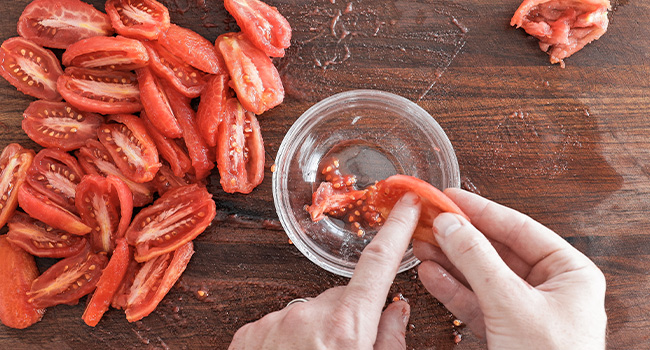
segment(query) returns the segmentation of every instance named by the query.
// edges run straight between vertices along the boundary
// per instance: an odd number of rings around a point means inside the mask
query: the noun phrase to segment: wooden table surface
[[[109,311],[96,329],[87,327],[80,318],[85,305],[51,307],[41,322],[23,331],[0,326],[0,349],[91,349],[95,348],[226,349],[237,328],[285,305],[294,298],[316,295],[328,288],[348,282],[321,269],[305,258],[290,244],[277,219],[272,199],[270,168],[285,133],[300,114],[316,102],[335,93],[360,88],[380,89],[406,96],[432,114],[447,133],[458,155],[463,187],[524,212],[555,230],[597,263],[607,277],[608,349],[650,349],[650,43],[650,2],[614,0],[609,30],[602,38],[566,60],[566,69],[550,65],[534,39],[509,26],[509,19],[519,4],[517,0],[419,0],[268,0],[287,17],[293,28],[292,46],[284,59],[276,59],[287,92],[284,104],[259,117],[267,152],[265,181],[250,195],[227,195],[221,190],[215,174],[209,187],[220,211],[216,222],[195,241],[196,252],[183,276],[152,315],[131,325],[120,310]],[[407,339],[408,349],[477,349],[485,346],[466,329],[461,330],[463,340],[457,347],[453,341],[452,315],[423,289],[414,269],[398,275],[390,293],[402,292],[410,301],[412,313]],[[218,0],[164,0],[175,23],[191,28],[213,41],[220,34],[238,28]],[[38,150],[20,128],[22,112],[32,100],[2,80],[0,84],[0,147],[14,141]],[[16,22],[28,0],[4,2],[0,26],[1,40],[16,36]],[[198,290],[208,291],[207,297],[199,297]],[[102,10],[103,1],[91,1]],[[41,267],[52,263],[40,260]]]

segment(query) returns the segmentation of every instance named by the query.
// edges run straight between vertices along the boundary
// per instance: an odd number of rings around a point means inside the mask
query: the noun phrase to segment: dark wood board
[[[432,114],[448,134],[459,159],[463,187],[524,212],[553,229],[596,262],[607,277],[608,349],[650,349],[650,43],[650,2],[621,0],[613,2],[609,30],[602,38],[566,60],[566,69],[551,65],[532,38],[509,26],[509,19],[519,4],[518,0],[399,1],[395,0],[268,0],[287,17],[293,28],[293,42],[285,58],[275,60],[288,92],[284,104],[259,117],[267,152],[265,182],[250,195],[229,195],[221,191],[216,173],[209,187],[221,212],[220,219],[196,240],[196,253],[183,276],[154,313],[141,321],[129,325],[121,311],[110,310],[95,329],[86,326],[80,318],[85,304],[50,308],[42,321],[23,331],[0,326],[0,349],[91,349],[95,348],[226,349],[236,329],[299,297],[314,296],[328,288],[347,283],[347,279],[330,274],[311,263],[290,244],[277,219],[272,199],[270,168],[285,133],[302,112],[320,100],[335,93],[360,88],[380,89],[406,96]],[[476,349],[486,347],[465,328],[461,344],[453,345],[453,316],[426,292],[413,270],[398,275],[390,293],[402,292],[411,302],[412,314],[407,339],[408,349]],[[238,29],[218,0],[166,0],[173,22],[197,31],[211,41],[224,32]],[[38,150],[20,128],[23,111],[32,100],[2,80],[0,84],[0,147],[14,141]],[[16,36],[16,23],[28,0],[3,2],[0,40]],[[103,1],[91,1],[98,8],[103,10]],[[208,291],[207,298],[199,297],[198,290]],[[41,268],[52,262],[39,261]]]

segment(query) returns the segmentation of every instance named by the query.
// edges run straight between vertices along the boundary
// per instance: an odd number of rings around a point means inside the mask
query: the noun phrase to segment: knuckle
[[[367,257],[378,263],[383,263],[390,260],[395,254],[396,249],[390,242],[384,241],[371,241],[371,243],[364,249],[363,254]]]
[[[414,219],[408,215],[389,215],[383,227],[390,227],[394,229],[404,230],[413,225]]]

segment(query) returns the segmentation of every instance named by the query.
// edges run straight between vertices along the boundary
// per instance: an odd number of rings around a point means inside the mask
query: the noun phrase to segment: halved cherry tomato
[[[194,254],[193,244],[190,240],[173,252],[168,253],[146,262],[138,271],[131,286],[127,300],[126,315],[128,322],[135,322],[149,315],[158,305],[173,286],[186,268],[192,255]]]
[[[148,204],[153,201],[153,194],[155,190],[151,183],[138,183],[131,180],[122,173],[115,164],[113,158],[102,144],[96,140],[88,140],[85,146],[81,147],[76,154],[80,164],[87,174],[92,174],[105,176],[114,175],[127,184],[133,195],[133,206],[140,207]]]
[[[87,242],[85,237],[70,234],[62,230],[54,228],[27,215],[21,212],[15,212],[8,224],[9,230],[7,234],[7,239],[13,244],[22,248],[31,254],[39,257],[52,258],[63,258],[75,255],[86,247]]]
[[[235,19],[242,31],[253,44],[269,56],[276,57],[283,57],[285,53],[284,49],[290,47],[291,32],[291,28],[288,22],[279,12],[276,7],[272,7],[261,1],[257,0],[225,0],[224,3],[226,9]]]
[[[158,151],[142,120],[138,116],[123,114],[109,116],[107,123],[102,125],[98,131],[100,141],[111,155],[119,169],[130,179],[135,182],[142,183],[151,181],[160,167]]]
[[[18,144],[13,143],[6,146],[0,155],[0,228],[2,228],[14,212],[18,204],[18,190],[23,184],[27,176],[27,172],[33,162],[34,156],[34,151],[25,149]]]
[[[185,150],[178,144],[176,140],[166,137],[157,130],[152,122],[148,118],[148,116],[145,111],[141,112],[141,117],[158,150],[160,156],[170,164],[173,171],[176,176],[182,177],[192,169],[192,164],[186,150]]]
[[[168,10],[164,5],[154,0],[107,0],[105,6],[106,12],[110,18],[111,22],[117,33],[129,37],[145,40],[155,40],[170,27],[170,18]]]
[[[55,148],[65,151],[69,151],[77,149],[83,145],[87,139],[93,139],[97,137],[96,130],[104,121],[103,117],[97,114],[86,112],[81,112],[64,102],[54,102],[39,100],[31,103],[28,108],[24,111],[22,124],[22,128],[30,138],[41,146]]]
[[[47,197],[53,202],[70,212],[77,213],[75,206],[75,196],[76,188],[85,173],[74,157],[67,153],[56,149],[43,149],[36,155],[32,164],[27,173],[27,181],[33,188]]]
[[[162,195],[174,188],[192,184],[196,183],[201,185],[201,187],[205,185],[191,176],[190,174],[186,174],[182,177],[175,175],[172,170],[167,164],[163,164],[155,178],[152,182],[156,188],[158,193]]]
[[[19,19],[17,31],[20,35],[42,46],[63,49],[80,40],[95,36],[108,36],[113,34],[110,20],[107,15],[99,11],[89,4],[78,0],[33,0],[24,10]]]
[[[137,70],[136,71],[140,92],[141,102],[145,111],[150,117],[154,123],[153,124],[158,131],[164,135],[171,138],[178,138],[182,136],[182,130],[176,118],[173,113],[168,97],[158,77],[154,76],[149,68],[145,67]]]
[[[132,285],[134,281],[136,275],[141,265],[133,259],[131,253],[131,258],[128,264],[126,272],[120,284],[111,301],[111,307],[118,309],[126,309],[129,292]]]
[[[105,114],[130,113],[139,112],[142,108],[136,75],[130,72],[89,69],[74,67],[68,67],[57,81],[57,89],[68,103],[80,110]]]
[[[217,150],[218,149],[217,163],[220,175],[220,182],[225,192],[232,193],[236,192],[249,193],[263,181],[264,172],[265,153],[259,123],[253,113],[245,111],[237,99],[231,98],[227,101],[225,115],[219,129]]]
[[[227,33],[218,37],[216,45],[222,54],[231,79],[230,85],[234,89],[241,104],[248,110],[258,115],[280,104],[284,97],[284,89],[278,71],[268,56],[262,51],[257,48],[241,33]]]
[[[97,283],[96,288],[83,314],[82,318],[88,326],[95,327],[109,307],[112,299],[120,286],[126,274],[132,255],[131,250],[125,240],[122,238],[117,240],[117,245],[107,265]]]
[[[96,252],[105,252],[110,254],[115,248],[116,240],[123,237],[130,223],[133,210],[133,204],[132,193],[126,184],[117,177],[112,175],[105,177],[97,175],[86,175],[77,187],[76,206],[83,222],[93,229],[90,234],[89,238],[92,250]]]
[[[141,210],[134,218],[126,233],[127,242],[136,247],[135,259],[139,262],[147,261],[156,257],[170,252],[192,240],[205,230],[216,214],[216,207],[211,195],[206,188],[196,185],[188,185],[169,190],[150,206]]]
[[[156,75],[164,79],[177,90],[187,97],[192,98],[199,97],[206,84],[206,78],[207,74],[199,70],[194,68],[170,52],[157,42],[143,42],[146,48],[150,58],[150,67]]]
[[[29,254],[18,247],[11,244],[5,236],[0,236],[0,256],[2,260],[0,264],[0,302],[0,320],[4,325],[12,328],[23,329],[41,320],[46,309],[36,307],[28,302],[27,292],[29,291],[33,281],[38,277],[38,270],[34,258]]]
[[[171,53],[197,69],[213,74],[222,74],[226,72],[222,59],[212,44],[206,39],[192,30],[171,24],[169,28],[159,39],[159,43]]]
[[[98,36],[81,40],[69,46],[62,56],[62,63],[66,66],[73,66],[83,68],[121,70],[131,70],[143,67],[147,65],[149,60],[149,56],[143,44],[139,41],[121,36],[111,37]]]
[[[32,283],[31,289],[27,294],[30,303],[36,307],[48,307],[63,304],[75,305],[80,298],[88,294],[94,290],[97,283],[108,260],[105,254],[92,254],[88,247],[78,254],[61,260],[52,266],[47,270]]]
[[[57,80],[63,73],[59,62],[55,55],[49,50],[45,49],[26,39],[19,37],[14,37],[3,42],[0,48],[0,75],[20,91],[26,94],[37,98],[54,101],[60,101],[62,98],[57,89]]]
[[[84,224],[78,216],[50,200],[48,197],[37,191],[28,183],[24,183],[18,190],[18,201],[22,209],[32,217],[54,227],[76,235],[84,235],[90,232],[91,228]]]
[[[215,75],[210,78],[203,93],[202,93],[196,116],[197,126],[203,138],[208,145],[212,147],[216,146],[217,142],[217,137],[219,126],[224,117],[226,102],[231,93],[228,84],[229,79],[227,75]]]

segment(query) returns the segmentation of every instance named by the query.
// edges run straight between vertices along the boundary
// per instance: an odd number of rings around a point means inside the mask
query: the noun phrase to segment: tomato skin
[[[276,8],[258,0],[225,0],[224,5],[227,10],[235,19],[242,31],[246,36],[256,47],[265,52],[268,56],[275,57],[284,57],[285,49],[290,46],[291,34],[291,28],[288,22],[279,12]]]
[[[19,35],[45,47],[64,49],[77,41],[94,36],[108,36],[113,34],[113,29],[107,15],[97,10],[91,5],[78,0],[33,0],[24,10],[19,19],[17,28]]]
[[[48,307],[63,304],[75,305],[80,298],[88,294],[94,290],[97,283],[108,260],[105,254],[94,254],[87,248],[78,254],[61,260],[52,266],[41,275],[33,281],[30,291],[27,294],[30,303],[36,307]]]
[[[106,12],[110,18],[113,27],[117,33],[129,37],[144,40],[156,40],[170,27],[170,18],[168,9],[162,4],[154,0],[107,0],[105,6]]]
[[[205,230],[216,214],[216,207],[211,195],[206,188],[194,184],[178,187],[170,190],[164,194],[150,206],[141,210],[134,218],[126,233],[127,242],[131,245],[136,247],[135,259],[139,262],[147,261],[172,251],[192,240]]]
[[[220,125],[217,141],[217,163],[220,175],[220,182],[225,192],[230,193],[240,192],[246,194],[250,192],[263,181],[265,156],[264,148],[259,123],[253,113],[245,111],[237,99],[232,98],[227,101],[224,119]]]
[[[126,274],[129,264],[132,259],[132,252],[125,239],[122,238],[117,240],[116,247],[107,265],[97,283],[96,288],[82,316],[82,318],[88,326],[95,327],[99,322],[103,315],[108,309],[113,298]]]
[[[9,230],[7,234],[7,239],[13,244],[20,247],[29,253],[35,256],[47,258],[63,258],[75,255],[82,251],[86,246],[87,242],[84,236],[72,235],[62,230],[54,228],[31,217],[20,212],[15,212],[8,223]]]
[[[192,66],[207,73],[214,74],[222,74],[226,72],[223,60],[210,42],[197,33],[189,29],[178,26],[172,23],[169,28],[158,40],[161,45],[171,53]]]
[[[126,310],[126,317],[129,322],[135,322],[149,315],[158,305],[173,286],[186,268],[192,255],[194,254],[193,244],[190,240],[173,252],[168,253],[146,262],[140,269],[135,277],[128,296]]]
[[[69,104],[82,111],[93,112],[103,114],[136,113],[142,109],[136,75],[129,72],[91,69],[72,67],[67,67],[63,75],[57,79],[57,90]]]
[[[150,58],[150,69],[159,77],[163,79],[173,86],[178,91],[188,98],[195,98],[200,96],[205,87],[206,83],[207,74],[193,67],[176,56],[171,53],[157,42],[143,42],[146,48]]]
[[[228,84],[229,80],[228,75],[215,75],[210,78],[203,93],[202,93],[196,116],[196,120],[198,128],[203,138],[208,145],[212,147],[216,147],[219,126],[224,117],[226,102],[231,94]]]
[[[257,48],[240,33],[227,33],[218,37],[216,44],[224,59],[231,80],[230,84],[244,108],[258,115],[280,104],[284,98],[284,89],[278,71],[268,56],[262,51]]]
[[[171,166],[175,175],[179,177],[182,177],[192,169],[192,163],[186,151],[173,139],[167,137],[160,133],[149,119],[147,114],[144,111],[140,114],[142,119],[159,152],[160,156],[168,162]],[[161,167],[156,177],[160,172]]]
[[[79,41],[69,46],[62,56],[62,63],[66,66],[73,66],[82,68],[99,69],[124,70],[126,71],[144,67],[149,63],[149,56],[143,44],[139,41],[121,36],[113,37],[96,36]]]
[[[0,229],[4,226],[14,212],[18,204],[18,190],[24,183],[26,179],[28,170],[33,162],[34,156],[34,151],[25,149],[17,143],[13,143],[6,146],[0,155]]]
[[[20,91],[28,95],[41,99],[55,101],[60,101],[62,98],[57,89],[56,83],[59,76],[63,74],[60,64],[58,60],[52,51],[45,49],[26,39],[19,37],[15,37],[5,40],[0,47],[0,75]]]
[[[75,206],[75,194],[76,188],[84,174],[85,174],[75,158],[67,153],[56,149],[43,149],[37,153],[27,174],[27,182],[37,191],[44,195],[53,202],[70,212],[77,213]]]
[[[24,329],[41,320],[46,309],[35,307],[28,302],[28,298],[26,294],[29,291],[33,281],[38,277],[38,270],[34,258],[29,254],[20,248],[11,244],[5,236],[0,236],[0,257],[2,257],[2,262],[0,265],[0,297],[0,320],[5,326],[18,329]]]
[[[28,108],[24,111],[22,124],[22,128],[33,141],[46,148],[55,148],[65,151],[71,151],[77,149],[83,145],[87,139],[96,138],[96,130],[104,121],[103,117],[95,113],[81,112],[64,102],[53,102],[42,100],[31,102]]]
[[[143,107],[147,114],[154,123],[153,124],[158,131],[167,137],[174,138],[178,138],[182,136],[182,130],[173,112],[164,87],[159,79],[150,71],[152,70],[147,67],[136,70],[136,73],[139,85],[141,101]]]

